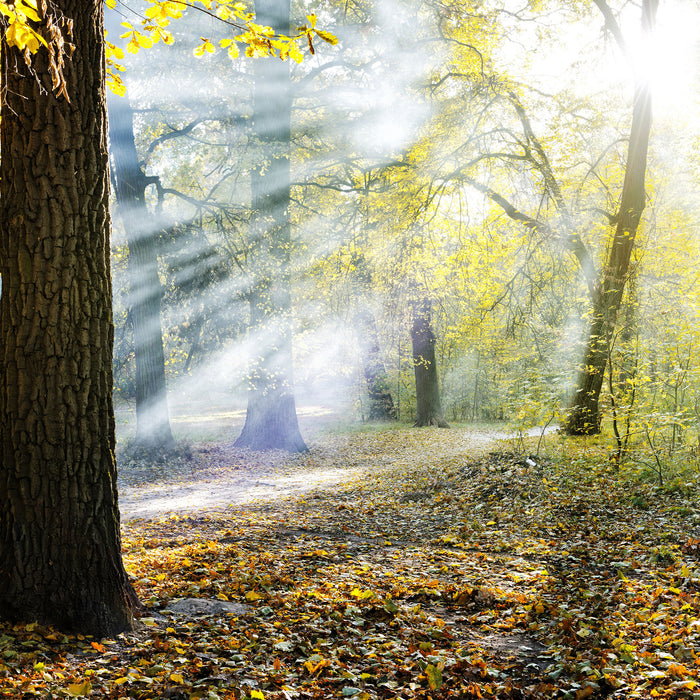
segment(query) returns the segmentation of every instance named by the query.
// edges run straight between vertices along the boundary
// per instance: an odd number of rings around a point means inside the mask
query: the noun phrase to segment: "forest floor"
[[[592,442],[547,436],[536,459],[512,451],[515,441],[493,439],[503,435],[467,429],[382,429],[315,434],[306,455],[240,453],[221,440],[193,447],[193,458],[165,467],[122,465],[123,558],[145,608],[136,631],[111,640],[68,636],[36,624],[0,627],[0,695],[7,697],[73,697],[209,699],[376,698],[700,698],[700,515],[697,467],[661,486],[624,474],[612,474],[605,452]]]

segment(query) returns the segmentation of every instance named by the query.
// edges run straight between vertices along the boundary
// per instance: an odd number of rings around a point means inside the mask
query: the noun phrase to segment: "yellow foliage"
[[[129,53],[137,53],[142,49],[148,49],[160,41],[170,46],[174,40],[172,34],[166,29],[172,20],[181,18],[185,9],[194,8],[216,17],[239,32],[233,39],[222,40],[219,44],[232,59],[239,56],[238,43],[247,44],[246,55],[256,57],[276,55],[285,60],[290,57],[301,62],[303,55],[296,41],[302,39],[308,44],[310,52],[314,54],[313,35],[328,43],[337,44],[337,38],[328,32],[316,30],[316,15],[307,15],[308,25],[299,28],[296,37],[278,36],[271,27],[254,24],[254,14],[248,12],[244,3],[228,0],[149,0],[141,27],[137,29],[127,21],[121,24],[128,30],[120,37],[128,40],[126,48]],[[49,27],[53,26],[53,16],[44,17],[35,0],[15,0],[11,2],[0,0],[0,12],[6,19],[7,26],[5,37],[7,44],[21,50],[28,65],[31,56],[43,46],[48,47],[47,41],[29,22],[44,23]],[[106,47],[107,69],[107,85],[115,94],[124,94],[125,86],[115,73],[125,70],[118,62],[125,54],[108,41]],[[61,32],[57,32],[52,56],[56,56],[52,70],[54,90],[67,97],[62,76],[62,63],[71,46],[64,42]],[[208,38],[202,38],[203,43],[194,49],[194,55],[199,57],[216,52],[215,44]],[[106,7],[116,9],[116,0],[105,0]]]

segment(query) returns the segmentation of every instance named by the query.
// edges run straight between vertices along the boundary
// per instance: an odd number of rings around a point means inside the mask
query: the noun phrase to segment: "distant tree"
[[[292,96],[288,61],[257,61],[254,65],[254,136],[261,150],[260,165],[252,172],[252,204],[254,212],[253,239],[249,256],[251,287],[249,292],[251,345],[253,349],[250,364],[250,385],[245,424],[235,446],[259,450],[282,449],[292,452],[303,452],[307,448],[299,430],[293,386],[292,365],[291,307],[289,269],[291,238],[289,213],[290,199],[290,153]],[[286,35],[289,30],[290,0],[257,0],[255,8],[258,20]]]
[[[112,396],[112,326],[108,197],[109,193],[104,63],[103,5],[99,0],[54,0],[55,28],[76,48],[61,67],[61,90],[55,90],[58,54],[39,50],[28,69],[19,50],[3,39],[2,62],[0,225],[0,271],[4,287],[0,300],[0,616],[10,620],[38,621],[97,635],[113,635],[130,627],[137,600],[122,564],[114,451],[115,441]]]
[[[371,311],[367,310],[358,313],[357,320],[361,358],[369,402],[369,420],[395,420],[397,416],[396,408],[391,394],[387,372],[381,357],[376,318]]]
[[[146,190],[148,186],[157,182],[157,178],[147,178],[140,164],[135,145],[133,111],[128,96],[110,93],[108,98],[109,138],[118,213],[123,223],[128,250],[129,304],[128,316],[131,322],[134,340],[136,433],[135,440],[138,446],[150,450],[173,450],[174,444],[169,418],[166,391],[165,368],[160,307],[162,293],[158,270],[158,223],[147,207]]]
[[[411,332],[416,391],[416,414],[415,427],[435,426],[445,428],[450,427],[442,414],[435,348],[436,338],[433,330],[431,317],[432,305],[429,298],[424,298],[413,305],[413,320]]]

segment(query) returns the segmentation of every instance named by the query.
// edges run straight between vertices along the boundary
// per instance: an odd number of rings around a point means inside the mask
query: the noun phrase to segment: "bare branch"
[[[628,56],[628,50],[618,23],[611,9],[605,0],[593,0],[596,5],[599,9],[603,16],[605,21],[605,27],[612,36],[625,56]]]

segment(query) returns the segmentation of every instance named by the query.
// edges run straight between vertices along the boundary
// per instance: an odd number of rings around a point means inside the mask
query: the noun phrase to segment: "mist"
[[[510,420],[530,401],[533,425],[569,399],[587,325],[587,284],[566,240],[582,240],[598,265],[606,254],[606,213],[614,212],[621,189],[634,83],[629,74],[610,71],[619,59],[595,7],[576,11],[559,2],[538,12],[509,2],[447,5],[383,1],[363,5],[315,7],[319,26],[339,37],[337,47],[316,39],[315,53],[283,69],[256,69],[252,58],[229,59],[222,50],[195,60],[191,52],[203,37],[222,38],[227,30],[194,9],[172,24],[175,46],[160,45],[124,59],[136,149],[149,182],[144,194],[149,214],[137,234],[155,242],[168,405],[173,419],[203,407],[229,417],[235,439],[251,395],[266,381],[281,397],[293,397],[304,430],[304,415],[328,416],[328,421],[367,419],[368,364],[381,373],[403,420],[414,419],[416,395],[410,330],[417,303],[430,298],[444,413],[456,420]],[[686,217],[696,229],[697,199],[667,173],[678,161],[669,151],[682,141],[685,172],[697,171],[697,149],[686,138],[688,122],[697,131],[697,117],[675,118],[660,108],[663,131],[654,138],[649,210],[653,222]],[[114,212],[115,378],[118,401],[130,407],[135,391],[133,307],[155,291],[130,277],[129,236],[117,205]],[[304,24],[313,6],[292,6],[292,27]],[[358,318],[369,311],[377,344]],[[127,2],[117,6],[127,16],[138,4]],[[664,274],[651,264],[644,269],[653,278]],[[663,16],[665,34],[675,16]],[[649,225],[643,240],[654,240]],[[278,246],[282,229],[289,239]]]

